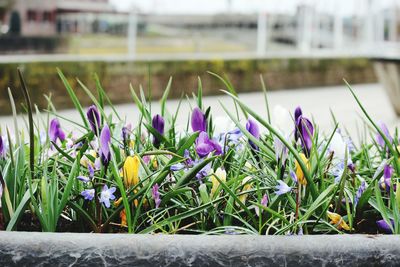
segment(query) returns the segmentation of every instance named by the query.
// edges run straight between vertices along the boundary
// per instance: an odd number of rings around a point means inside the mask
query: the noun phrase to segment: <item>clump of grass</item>
[[[299,106],[293,113],[279,107],[274,113],[280,115],[275,118],[271,114],[264,82],[261,81],[267,109],[267,114],[257,114],[241,100],[229,81],[211,72],[226,88],[225,92],[235,102],[235,110],[229,110],[221,103],[226,113],[225,118],[215,117],[210,107],[206,107],[202,100],[202,85],[199,79],[197,94],[193,94],[193,108],[185,131],[180,131],[177,122],[181,100],[175,113],[168,109],[167,98],[173,84],[171,78],[162,96],[160,114],[154,114],[149,100],[141,88],[138,92],[131,86],[132,100],[139,110],[139,123],[132,125],[122,120],[102,87],[99,78],[95,75],[96,95],[78,80],[80,87],[94,103],[86,110],[65,77],[60,70],[59,75],[82,121],[78,122],[58,116],[49,98],[46,118],[34,120],[33,114],[40,111],[30,102],[29,89],[19,71],[28,114],[28,140],[22,127],[15,122],[14,136],[7,130],[0,133],[0,172],[2,213],[0,226],[7,230],[33,230],[52,231],[154,233],[181,234],[272,234],[276,235],[299,234],[368,233],[400,233],[400,194],[398,180],[400,171],[397,129],[393,136],[384,125],[377,125],[368,114],[347,82],[348,87],[376,134],[371,140],[363,140],[356,147],[333,116],[335,127],[328,133],[319,132],[318,123],[310,121]],[[77,129],[67,133],[63,127],[63,121],[73,122]],[[12,110],[16,110],[12,95],[9,91]],[[110,114],[103,108],[107,105],[112,107]]]

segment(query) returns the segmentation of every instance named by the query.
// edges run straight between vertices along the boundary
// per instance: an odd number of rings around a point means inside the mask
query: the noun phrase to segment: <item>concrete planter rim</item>
[[[39,266],[43,265],[82,266],[228,266],[291,266],[330,265],[341,266],[345,264],[373,266],[384,265],[394,265],[400,261],[400,235],[320,235],[286,236],[234,235],[157,235],[64,233],[14,232],[0,232],[0,266]]]

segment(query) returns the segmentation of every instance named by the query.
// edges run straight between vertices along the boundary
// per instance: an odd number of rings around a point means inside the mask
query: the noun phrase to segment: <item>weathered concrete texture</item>
[[[59,233],[54,234],[15,232],[1,232],[0,237],[0,266],[298,266],[395,266],[400,264],[400,236],[364,236],[360,235],[322,236],[200,236],[178,235],[173,236],[161,235],[95,234],[81,234]]]

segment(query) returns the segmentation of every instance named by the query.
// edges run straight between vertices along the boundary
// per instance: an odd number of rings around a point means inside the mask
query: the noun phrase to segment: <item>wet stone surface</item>
[[[99,234],[39,233],[17,232],[10,233],[0,232],[0,266],[347,266],[396,266],[400,264],[400,236],[365,236],[359,235],[323,236],[200,236],[178,235],[174,236],[158,235]]]

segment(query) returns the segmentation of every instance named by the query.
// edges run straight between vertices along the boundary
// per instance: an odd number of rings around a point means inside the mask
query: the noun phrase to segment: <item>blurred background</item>
[[[387,98],[385,94],[397,86],[400,95],[400,78],[395,67],[387,67],[388,63],[396,65],[400,51],[400,1],[396,0],[62,0],[0,0],[0,113],[5,114],[10,112],[9,98],[7,88],[11,87],[17,102],[22,99],[15,69],[20,66],[24,71],[30,88],[35,92],[34,101],[41,108],[46,108],[47,102],[43,95],[49,95],[57,108],[70,108],[72,104],[56,71],[57,67],[61,69],[86,106],[91,103],[77,82],[76,76],[91,89],[95,90],[93,73],[97,74],[114,104],[130,102],[129,83],[137,90],[140,85],[156,99],[161,96],[171,76],[173,77],[172,96],[176,97],[197,90],[198,77],[202,78],[205,95],[217,95],[223,85],[206,71],[211,71],[229,78],[237,90],[242,93],[260,91],[261,85],[260,78],[261,74],[269,91],[296,89],[313,90],[332,88],[331,93],[343,88],[343,77],[353,84],[367,84],[364,99],[380,99],[379,107],[380,116],[393,117],[400,112],[391,96]],[[297,102],[309,103],[311,108],[314,104],[309,99],[319,94],[295,94],[290,90],[283,99],[296,96]],[[334,105],[345,106],[342,98]],[[382,106],[388,106],[386,111],[382,111]]]
[[[236,0],[67,0],[0,0],[1,53],[9,54],[57,53],[79,55],[124,55],[209,53],[255,53],[262,55],[273,53],[330,49],[359,55],[363,52],[374,51],[383,43],[396,42],[399,25],[397,15],[399,8],[398,1],[393,0]]]

